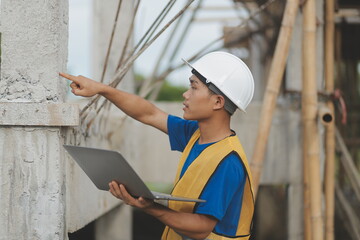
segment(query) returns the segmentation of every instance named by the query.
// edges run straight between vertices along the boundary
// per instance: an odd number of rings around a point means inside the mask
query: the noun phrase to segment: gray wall
[[[64,103],[66,87],[65,82],[58,77],[58,72],[65,70],[67,54],[68,18],[68,6],[67,1],[21,1],[1,0],[1,28],[2,36],[1,49],[2,53],[0,91],[1,120],[0,127],[0,223],[0,239],[8,240],[29,239],[66,239],[66,227],[65,216],[66,206],[65,161],[62,145],[62,134],[63,126],[75,125],[78,123],[77,108]],[[62,115],[63,109],[67,114]]]

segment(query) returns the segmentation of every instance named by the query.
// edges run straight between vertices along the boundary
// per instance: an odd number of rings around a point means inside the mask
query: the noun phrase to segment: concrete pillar
[[[94,0],[93,5],[94,13],[93,18],[92,57],[93,73],[94,79],[100,81],[112,31],[119,2],[119,0],[107,0],[106,3],[101,0]],[[111,211],[97,219],[95,223],[96,233],[95,239],[104,240],[124,240],[132,238],[132,209],[128,206],[121,206],[113,209]],[[103,82],[108,84],[114,75],[129,31],[133,14],[134,5],[134,1],[127,0],[122,2],[120,11],[114,36],[106,73]],[[116,140],[110,140],[111,147],[119,151],[126,157],[133,167],[143,164],[137,161],[137,144],[134,142],[135,138],[130,136],[134,134],[134,125],[127,129],[127,127],[119,127],[119,122],[123,121],[116,113],[123,114],[113,104],[111,110],[102,112],[106,117],[108,125],[116,135]],[[122,81],[117,88],[130,92],[134,92],[134,84],[132,71],[129,72]],[[132,39],[129,40],[128,51],[133,47]],[[109,205],[113,206],[113,197],[111,197]],[[119,204],[120,200],[115,202]]]
[[[288,59],[286,73],[286,89],[289,90],[302,91],[302,66],[301,62],[302,56],[302,13],[303,12],[299,11],[296,18],[295,25],[293,29],[292,41],[291,42]],[[316,34],[317,44],[317,50],[316,55],[317,61],[317,85],[319,90],[323,88],[324,76],[324,66],[323,64],[324,60],[323,37],[324,27],[324,23],[322,19],[324,18],[324,9],[323,11],[324,1],[320,0],[316,2],[316,13],[318,22],[317,23],[317,30]]]
[[[63,103],[67,88],[65,80],[58,78],[58,72],[66,70],[68,29],[68,1],[52,0],[15,1],[9,0],[1,0],[1,30],[2,34],[1,49],[0,112],[1,115],[0,126],[0,239],[4,240],[39,239],[67,239],[66,220],[65,222],[66,198],[65,171],[62,131],[64,126],[73,126],[78,124],[78,110],[76,106]]]
[[[95,229],[95,239],[102,240],[127,240],[132,239],[132,207],[122,204],[103,216],[96,220]]]

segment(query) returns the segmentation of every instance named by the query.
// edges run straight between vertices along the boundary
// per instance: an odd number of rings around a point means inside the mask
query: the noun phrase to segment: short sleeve
[[[197,121],[184,120],[184,119],[171,115],[170,116],[169,114],[167,123],[169,140],[170,142],[171,150],[174,150],[182,152],[185,148],[187,144],[194,132],[198,129],[198,125]]]
[[[210,215],[221,221],[225,216],[230,219],[226,220],[234,223],[238,219],[241,207],[242,197],[246,178],[246,174],[243,166],[241,160],[238,155],[233,153],[228,156],[222,161],[213,175],[205,187],[200,197],[202,199],[207,201],[204,203],[200,203],[196,208],[195,213]]]

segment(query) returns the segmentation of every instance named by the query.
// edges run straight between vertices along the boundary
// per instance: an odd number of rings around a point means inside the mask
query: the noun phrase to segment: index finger
[[[76,77],[72,75],[66,73],[60,72],[59,73],[60,76],[72,81],[76,83],[77,83]]]

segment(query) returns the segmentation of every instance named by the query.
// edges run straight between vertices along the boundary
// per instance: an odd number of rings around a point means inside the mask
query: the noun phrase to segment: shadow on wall
[[[155,218],[141,211],[142,210],[133,209],[133,239],[131,240],[159,240],[165,227],[165,225],[161,222]]]
[[[259,188],[258,195],[256,200],[254,221],[253,234],[250,239],[255,240],[282,240],[287,239],[288,226],[287,225],[287,212],[288,206],[287,189],[287,185],[261,185]]]
[[[68,236],[69,240],[95,240],[95,223],[94,221],[90,223],[83,228],[73,233],[68,233]]]

